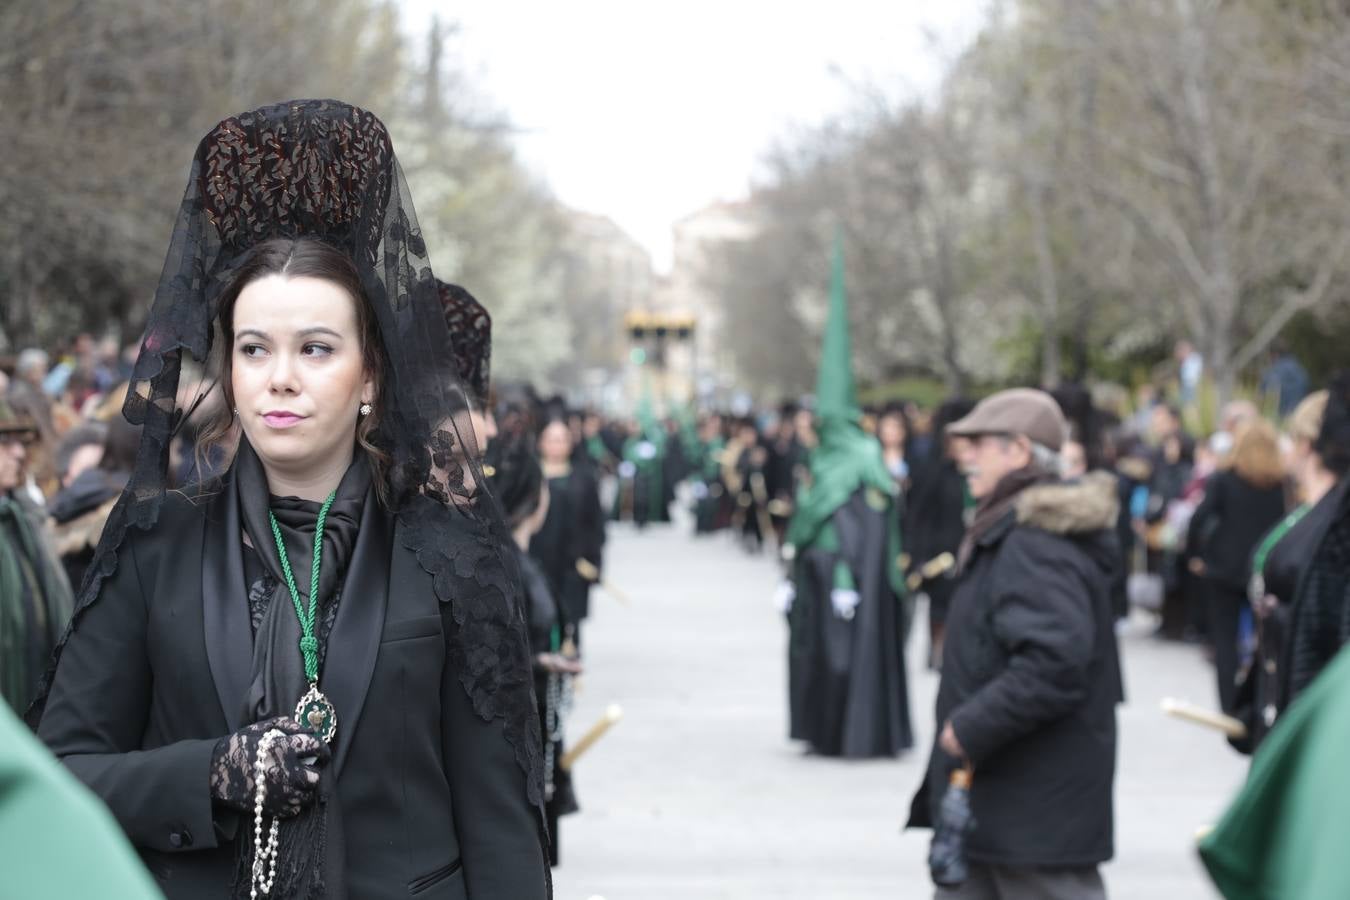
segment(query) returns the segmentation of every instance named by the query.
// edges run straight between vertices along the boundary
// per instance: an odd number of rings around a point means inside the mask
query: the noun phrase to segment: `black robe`
[[[930,462],[915,472],[904,518],[905,549],[910,558],[910,572],[917,572],[946,552],[955,557],[965,531],[965,479],[953,461],[943,458]],[[931,623],[944,624],[955,587],[954,573],[950,569],[933,578],[924,580],[919,589],[929,596],[929,617]]]
[[[589,616],[589,595],[591,583],[577,571],[577,561],[584,559],[600,570],[605,539],[605,521],[600,501],[598,483],[589,469],[573,467],[567,475],[549,478],[550,505],[546,518],[538,533],[530,541],[529,554],[538,564],[559,607],[561,625],[575,634],[579,632],[581,622]]]
[[[789,686],[790,737],[808,742],[812,750],[823,755],[860,758],[892,756],[913,746],[902,632],[902,609],[886,575],[889,565],[887,512],[869,505],[861,488],[831,518],[839,538],[840,553],[811,548],[799,551],[794,563],[795,597],[790,610]],[[851,620],[835,616],[830,598],[837,561],[841,560],[848,564],[861,599]]]
[[[560,861],[559,817],[579,811],[570,772],[561,766],[564,749],[563,739],[550,737],[549,719],[553,716],[562,717],[567,711],[561,708],[561,692],[568,689],[565,679],[571,676],[552,675],[536,665],[534,672],[534,687],[541,732],[546,748],[551,744],[552,766],[548,778],[553,790],[546,793],[546,813],[550,842],[550,865],[557,866]],[[558,652],[554,644],[560,624],[560,608],[538,563],[529,553],[518,552],[517,557],[522,577],[532,659],[543,653]]]

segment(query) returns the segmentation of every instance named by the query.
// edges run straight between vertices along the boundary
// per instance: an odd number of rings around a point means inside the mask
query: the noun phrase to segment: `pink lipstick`
[[[283,429],[292,427],[303,421],[304,417],[294,413],[283,411],[271,411],[263,414],[263,418],[270,428]]]

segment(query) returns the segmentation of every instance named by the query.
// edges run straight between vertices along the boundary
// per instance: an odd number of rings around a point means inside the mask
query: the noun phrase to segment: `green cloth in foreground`
[[[1214,830],[1200,844],[1200,853],[1217,887],[1227,900],[1343,900],[1350,897],[1350,859],[1345,838],[1350,831],[1350,768],[1345,761],[1350,744],[1350,656],[1344,649],[1285,713],[1255,755],[1248,781]]]
[[[162,900],[162,895],[106,807],[57,762],[4,704],[0,704],[0,874],[0,896],[35,900],[69,900],[73,898],[98,898],[102,900]]]

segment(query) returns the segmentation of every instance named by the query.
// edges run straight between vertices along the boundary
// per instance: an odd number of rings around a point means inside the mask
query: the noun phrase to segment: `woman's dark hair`
[[[903,404],[898,402],[891,402],[882,408],[878,416],[877,434],[880,439],[880,425],[882,420],[892,418],[899,421],[904,432],[903,447],[905,454],[909,455],[915,436],[910,417]]]
[[[106,445],[107,428],[103,423],[93,422],[77,425],[64,435],[57,445],[53,455],[53,462],[59,477],[64,479],[76,452],[82,447],[90,445]]]
[[[526,438],[513,438],[493,441],[488,454],[487,466],[492,472],[489,479],[493,494],[501,505],[504,518],[509,528],[514,529],[537,510],[542,499],[543,481],[542,468]]]
[[[1049,391],[1070,425],[1073,438],[1083,446],[1089,469],[1099,468],[1104,464],[1103,425],[1101,413],[1095,406],[1090,392],[1084,385],[1074,382],[1067,382]]]
[[[386,361],[376,316],[364,291],[355,265],[345,253],[324,241],[310,237],[270,239],[254,247],[220,295],[215,316],[216,327],[213,375],[220,386],[225,402],[220,411],[203,424],[195,448],[199,468],[218,447],[231,459],[238,435],[232,390],[233,314],[239,295],[248,284],[271,275],[317,278],[337,285],[353,298],[365,370],[371,376],[375,387],[371,413],[358,419],[355,437],[358,445],[368,456],[377,493],[383,501],[386,496],[386,469],[390,457],[377,445],[376,434],[385,405]]]
[[[1319,433],[1313,445],[1314,450],[1320,458],[1324,467],[1338,478],[1344,478],[1350,471],[1350,370],[1342,370],[1333,377],[1328,389],[1328,397]]]
[[[929,455],[931,461],[939,461],[948,457],[948,442],[945,434],[947,427],[953,424],[970,413],[975,405],[975,401],[962,397],[954,397],[941,404],[933,416],[931,428],[932,441],[930,446]]]
[[[129,474],[135,470],[137,453],[141,438],[142,427],[129,423],[122,415],[115,415],[108,421],[103,453],[99,466],[100,470]]]

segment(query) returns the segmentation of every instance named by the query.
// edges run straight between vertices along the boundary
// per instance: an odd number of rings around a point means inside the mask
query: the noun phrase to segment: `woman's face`
[[[564,462],[570,459],[572,448],[571,434],[568,426],[561,422],[554,421],[545,428],[539,437],[539,453],[543,462],[554,464]]]
[[[1182,451],[1182,447],[1180,439],[1177,436],[1173,435],[1166,438],[1163,443],[1164,456],[1167,463],[1174,465],[1181,461]]]
[[[359,405],[374,401],[374,384],[365,369],[354,298],[338,285],[318,278],[269,275],[245,285],[234,306],[231,386],[240,424],[247,438],[266,466],[293,475],[310,476],[325,469],[345,470],[352,456]]]
[[[880,419],[878,427],[878,438],[883,447],[887,449],[902,449],[906,439],[906,435],[903,421],[898,416],[888,415]]]

